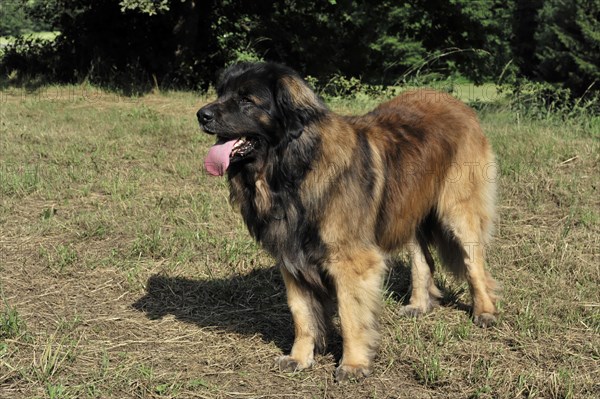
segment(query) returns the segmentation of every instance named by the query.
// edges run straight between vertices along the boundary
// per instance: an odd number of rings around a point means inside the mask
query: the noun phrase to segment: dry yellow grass
[[[314,370],[293,375],[272,370],[272,360],[292,345],[292,329],[281,278],[266,255],[251,241],[239,217],[229,208],[226,182],[204,174],[201,162],[212,139],[199,131],[193,115],[204,100],[190,93],[154,94],[139,98],[126,98],[85,86],[57,86],[30,94],[15,88],[0,92],[0,398],[163,397],[231,398],[288,397],[360,398],[369,397],[432,398],[499,397],[594,398],[600,393],[600,203],[599,188],[600,120],[591,118],[576,120],[528,120],[503,110],[482,112],[482,123],[500,159],[499,221],[492,246],[488,250],[490,270],[503,285],[499,326],[487,331],[473,326],[465,309],[467,288],[438,276],[438,282],[445,287],[447,304],[420,320],[402,319],[396,314],[406,295],[408,280],[405,256],[399,255],[389,279],[383,318],[383,341],[372,377],[359,384],[334,385],[333,372],[341,350],[337,336]],[[364,111],[349,103],[335,105],[354,112]]]

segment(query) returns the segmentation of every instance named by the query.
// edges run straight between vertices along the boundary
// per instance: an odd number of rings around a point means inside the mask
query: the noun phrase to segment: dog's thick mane
[[[248,70],[253,74],[265,72],[271,81],[277,113],[281,121],[281,140],[277,145],[268,147],[262,158],[229,172],[230,195],[231,203],[239,208],[251,234],[297,279],[326,293],[326,279],[320,267],[328,256],[326,247],[320,236],[316,221],[302,199],[301,187],[307,175],[312,169],[322,150],[321,134],[317,129],[321,122],[332,117],[332,113],[296,72],[284,66],[276,64],[267,64],[258,68],[243,64],[221,79],[220,90],[229,85],[228,79],[241,79]]]

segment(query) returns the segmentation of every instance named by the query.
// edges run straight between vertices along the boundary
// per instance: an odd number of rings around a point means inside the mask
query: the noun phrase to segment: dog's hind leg
[[[283,371],[299,371],[311,367],[314,363],[314,354],[315,350],[324,348],[329,320],[329,310],[326,303],[318,298],[315,292],[308,286],[300,282],[288,271],[284,267],[280,267],[286,287],[288,304],[293,318],[295,333],[295,337],[293,346],[290,355],[279,357],[276,361],[276,366]]]
[[[496,282],[485,269],[485,240],[478,232],[479,222],[475,215],[462,214],[454,219],[445,218],[444,223],[448,231],[440,239],[438,247],[443,263],[458,276],[465,278],[468,282],[473,302],[473,319],[476,325],[487,327],[495,324],[496,304]]]
[[[491,226],[491,219],[488,213],[478,211],[476,204],[464,202],[448,208],[440,215],[442,228],[436,238],[436,242],[442,262],[456,275],[467,280],[473,301],[473,320],[478,326],[487,327],[496,323],[495,315],[497,312],[495,304],[497,283],[485,269],[485,247],[487,243]]]
[[[488,144],[479,131],[473,131],[465,137],[465,142],[455,160],[455,166],[463,165],[469,167],[456,170],[455,178],[444,180],[436,206],[436,235],[435,239],[443,264],[459,277],[464,277],[468,282],[473,302],[473,320],[478,326],[486,327],[494,324],[496,320],[496,282],[485,269],[485,250],[490,238],[495,214],[495,178],[496,164]]]
[[[408,304],[401,309],[403,315],[416,317],[428,312],[439,302],[441,295],[433,280],[434,262],[428,247],[426,239],[418,232],[415,237],[410,241],[408,246],[411,257],[411,296]]]

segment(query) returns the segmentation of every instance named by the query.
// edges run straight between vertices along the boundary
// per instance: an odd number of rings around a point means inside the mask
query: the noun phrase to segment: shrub
[[[577,97],[573,95],[572,91],[568,88],[546,82],[536,82],[524,79],[520,79],[511,84],[504,85],[499,87],[500,93],[508,96],[511,109],[529,117],[543,119],[554,116],[565,117],[584,115],[593,115],[600,113],[600,93],[595,92],[589,93],[582,97]]]
[[[17,37],[13,42],[8,43],[4,49],[0,70],[4,74],[8,74],[16,71],[21,75],[29,76],[34,75],[44,75],[50,78],[57,76],[58,61],[59,61],[56,51],[56,45],[54,41],[45,39],[22,37]]]

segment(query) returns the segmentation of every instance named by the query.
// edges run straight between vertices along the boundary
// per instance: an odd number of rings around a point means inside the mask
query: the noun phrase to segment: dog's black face
[[[238,140],[231,152],[230,159],[232,163],[246,159],[265,149],[265,144],[273,142],[278,131],[277,112],[271,91],[266,88],[265,81],[267,76],[242,65],[227,70],[222,76],[218,86],[218,100],[201,108],[197,113],[199,122],[205,133],[217,135],[217,142],[224,142],[232,140]]]
[[[241,63],[228,68],[222,75],[217,86],[217,100],[201,108],[197,113],[198,120],[205,133],[217,135],[217,145],[224,145],[223,151],[229,151],[229,163],[251,162],[266,155],[270,149],[300,136],[306,123],[326,107],[323,104],[301,78],[292,70],[279,64],[267,63],[252,64],[248,63]]]

